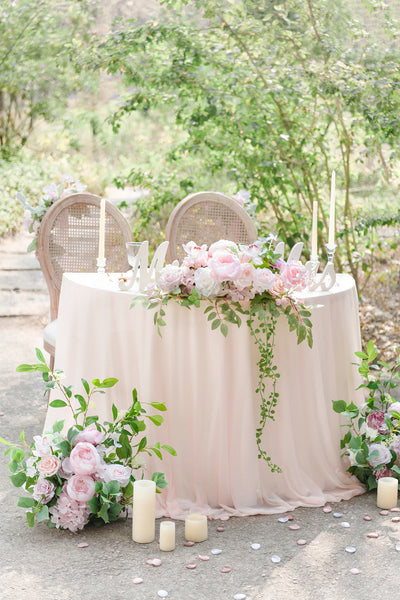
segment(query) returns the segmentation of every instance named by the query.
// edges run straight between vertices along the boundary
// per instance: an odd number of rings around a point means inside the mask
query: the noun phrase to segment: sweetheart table
[[[130,406],[133,388],[137,389],[140,402],[163,401],[167,407],[163,425],[158,428],[149,423],[147,433],[150,441],[171,444],[177,452],[176,458],[166,454],[162,462],[157,457],[146,458],[147,477],[154,471],[163,471],[170,485],[158,495],[157,515],[183,519],[188,512],[202,512],[211,518],[284,512],[300,506],[318,506],[350,498],[365,491],[358,480],[348,474],[340,455],[341,417],[332,410],[332,401],[340,399],[363,403],[363,392],[356,389],[360,381],[353,354],[361,348],[357,295],[354,281],[350,275],[339,273],[335,286],[327,292],[305,292],[300,299],[313,307],[312,314],[314,344],[312,350],[304,343],[297,345],[296,333],[290,332],[284,317],[277,322],[275,360],[280,376],[278,383],[279,400],[274,421],[267,420],[262,445],[283,473],[271,473],[265,462],[257,457],[255,430],[258,424],[259,399],[255,393],[257,385],[257,349],[245,323],[240,327],[231,324],[226,339],[219,330],[212,331],[202,308],[187,309],[171,301],[166,308],[166,325],[159,336],[153,322],[153,311],[138,305],[130,309],[134,291],[125,292],[118,290],[118,275],[71,273],[63,276],[59,308],[55,367],[64,370],[67,382],[78,391],[81,379],[116,377],[120,382],[103,395],[97,394],[95,413],[103,420],[111,419],[112,402],[121,410]],[[71,421],[64,409],[48,407],[45,429],[61,418]]]

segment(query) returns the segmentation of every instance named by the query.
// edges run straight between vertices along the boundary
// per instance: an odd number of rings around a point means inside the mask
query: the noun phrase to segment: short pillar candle
[[[155,482],[151,480],[138,480],[134,482],[133,503],[133,509],[132,516],[133,520],[132,527],[132,538],[135,542],[142,543],[149,543],[155,540]]]
[[[159,543],[161,551],[171,551],[175,549],[175,523],[171,521],[163,521],[160,525],[160,530]]]
[[[377,496],[377,507],[384,509],[389,509],[397,507],[398,495],[398,479],[391,477],[382,477],[378,479]]]
[[[187,516],[185,520],[185,537],[187,541],[200,542],[204,541],[208,539],[208,530],[207,517],[204,515],[196,513]]]

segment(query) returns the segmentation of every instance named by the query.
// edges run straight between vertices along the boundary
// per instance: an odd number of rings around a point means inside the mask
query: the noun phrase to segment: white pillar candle
[[[100,207],[100,214],[99,235],[99,239],[98,258],[104,259],[105,255],[105,199],[102,197]]]
[[[331,184],[330,209],[329,216],[329,222],[328,243],[329,246],[334,246],[335,228],[335,170],[332,171]]]
[[[204,515],[195,513],[187,516],[185,520],[185,536],[186,540],[196,542],[200,542],[204,541],[208,539],[208,530],[207,517]]]
[[[133,511],[132,516],[133,520],[132,527],[132,537],[135,542],[142,543],[149,543],[155,540],[155,499],[156,489],[155,482],[150,480],[138,480],[134,482],[133,501]]]
[[[159,543],[161,551],[171,551],[175,549],[175,523],[171,521],[163,521],[160,525],[160,532]]]
[[[389,509],[393,508],[397,506],[398,496],[398,479],[391,477],[382,477],[378,480],[377,495],[377,507],[384,509]]]
[[[318,255],[318,239],[317,232],[318,210],[318,203],[317,201],[313,201],[313,205],[312,226],[312,241],[311,258],[316,258]]]

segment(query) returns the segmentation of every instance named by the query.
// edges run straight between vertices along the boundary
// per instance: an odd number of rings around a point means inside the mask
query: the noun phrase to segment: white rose
[[[377,443],[373,443],[369,445],[370,455],[374,451],[378,451],[378,456],[373,458],[369,460],[370,465],[374,468],[382,464],[387,464],[392,460],[392,456],[390,451],[387,447]]]
[[[210,267],[205,267],[196,270],[194,277],[195,286],[198,292],[202,295],[208,298],[216,296],[222,291],[222,287],[220,283],[213,277]]]
[[[130,468],[120,464],[107,463],[103,471],[103,481],[108,482],[114,480],[118,482],[122,488],[128,484],[130,480],[131,472]]]
[[[182,275],[181,268],[177,265],[171,264],[167,264],[161,271],[157,283],[158,286],[162,291],[169,292],[173,291],[179,287],[181,283],[181,279]]]

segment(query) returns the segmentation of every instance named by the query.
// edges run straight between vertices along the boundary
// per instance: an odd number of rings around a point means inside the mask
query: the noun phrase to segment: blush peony
[[[80,442],[86,442],[90,443],[94,445],[98,445],[104,441],[104,435],[102,431],[99,431],[94,423],[93,423],[88,426],[82,431],[80,431],[74,441],[74,445]]]
[[[220,282],[227,281],[234,281],[239,276],[241,263],[237,255],[227,249],[217,249],[213,254],[208,263],[209,266],[216,280]]]
[[[66,485],[66,490],[70,498],[78,502],[88,502],[95,494],[95,483],[92,477],[85,475],[73,475],[68,481]]]
[[[92,444],[85,442],[80,442],[72,449],[70,456],[70,466],[74,473],[81,475],[90,475],[96,472],[100,464],[100,457],[96,449]]]

